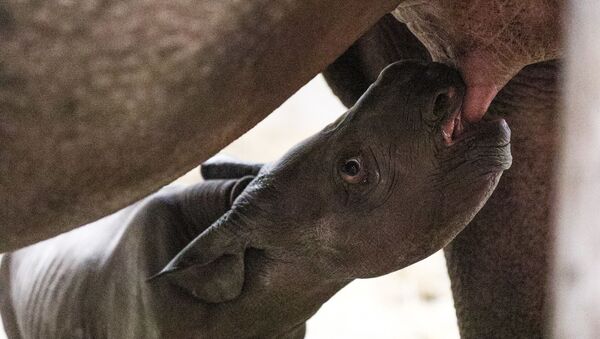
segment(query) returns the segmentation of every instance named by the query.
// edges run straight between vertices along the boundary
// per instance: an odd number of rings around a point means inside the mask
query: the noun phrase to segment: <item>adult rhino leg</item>
[[[103,216],[147,195],[209,157],[257,123],[339,55],[382,16],[395,8],[400,0],[340,0],[322,1],[318,0],[186,1],[182,0],[30,1],[0,1],[0,253],[52,236]]]
[[[513,167],[505,173],[492,197],[475,219],[445,250],[447,259],[461,332],[463,338],[540,338],[544,331],[546,286],[551,236],[549,214],[556,140],[557,88],[558,65],[555,61],[526,67],[503,89],[490,108],[490,113],[504,116],[512,129]],[[352,105],[386,65],[396,60],[412,58],[426,60],[430,58],[423,46],[402,23],[391,21],[387,15],[373,27],[329,67],[324,74],[330,86],[346,106]]]
[[[544,336],[547,315],[548,278],[552,238],[550,214],[552,203],[552,183],[554,179],[557,133],[557,82],[558,66],[555,61],[526,67],[501,93],[494,102],[489,112],[504,116],[512,130],[512,144],[513,164],[510,170],[505,171],[496,190],[485,206],[463,232],[459,234],[445,250],[459,324],[461,338],[540,338]]]
[[[376,79],[384,68],[395,61],[410,59],[430,61],[431,59],[426,49],[408,29],[406,25],[398,21],[390,14],[386,14],[358,40],[330,65],[323,73],[328,84],[334,93],[346,107],[351,107]]]

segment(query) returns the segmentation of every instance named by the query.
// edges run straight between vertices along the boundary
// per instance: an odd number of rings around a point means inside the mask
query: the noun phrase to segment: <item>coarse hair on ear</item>
[[[195,297],[207,303],[218,303],[235,299],[241,292],[244,281],[244,256],[247,244],[239,234],[231,229],[232,225],[228,220],[228,214],[226,214],[193,240],[174,257],[160,272],[148,280],[153,281],[166,279],[170,282],[180,287]]]

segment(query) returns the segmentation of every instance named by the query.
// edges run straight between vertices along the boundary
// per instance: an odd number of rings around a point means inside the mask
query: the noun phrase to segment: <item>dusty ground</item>
[[[450,339],[459,338],[448,278],[443,257],[439,252],[428,259],[403,270],[380,278],[354,281],[324,305],[321,309],[308,323],[307,339],[356,338]],[[346,110],[330,92],[321,77],[317,77],[286,102],[283,106],[252,130],[225,149],[223,153],[248,161],[266,162],[276,159],[294,144],[319,130]],[[196,168],[179,180],[183,182],[192,182],[200,179]],[[0,327],[0,339],[5,338]]]

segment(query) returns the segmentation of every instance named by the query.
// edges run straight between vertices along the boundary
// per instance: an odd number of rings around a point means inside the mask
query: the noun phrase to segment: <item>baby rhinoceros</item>
[[[434,253],[454,238],[480,209],[511,162],[508,127],[503,120],[482,121],[448,144],[440,126],[458,116],[464,90],[459,74],[444,65],[403,62],[388,66],[355,106],[325,129],[296,146],[274,164],[262,167],[215,163],[203,169],[207,181],[183,190],[167,189],[95,223],[5,256],[1,270],[1,303],[3,319],[10,338],[303,338],[306,322],[322,304],[353,279],[373,277],[399,270]]]

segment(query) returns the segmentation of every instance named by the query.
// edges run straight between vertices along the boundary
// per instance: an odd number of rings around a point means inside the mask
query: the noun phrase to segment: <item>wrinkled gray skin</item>
[[[224,165],[205,166],[204,176],[229,178],[221,180],[212,179],[186,190],[160,192],[103,220],[5,256],[0,273],[2,317],[11,338],[180,338],[303,337],[305,322],[327,299],[353,279],[378,276],[406,267],[443,247],[463,229],[490,196],[503,170],[511,164],[509,129],[503,120],[487,121],[474,125],[464,137],[447,146],[440,132],[441,125],[460,110],[464,89],[458,73],[440,64],[397,63],[387,68],[360,101],[338,120],[292,149],[277,162],[257,172],[257,166],[231,166],[233,170],[219,171]]]
[[[186,172],[250,129],[316,74],[320,72],[384,15],[392,11],[422,40],[435,60],[457,66],[466,83],[466,115],[479,119],[497,92],[524,66],[560,56],[560,11],[563,0],[421,0],[263,0],[241,1],[138,0],[34,1],[8,0],[0,2],[0,184],[0,252],[14,250],[100,218],[143,197]],[[398,42],[385,50],[388,57],[403,49],[405,36],[387,30],[387,37]],[[378,75],[379,67],[367,85]]]
[[[250,129],[329,64],[381,16],[394,9],[398,0],[257,0],[245,1],[223,0],[96,0],[74,1],[53,0],[37,1],[2,0],[0,8],[0,252],[9,251],[53,236],[103,217],[144,197],[198,165]]]
[[[561,57],[563,0],[392,0],[268,0],[234,1],[145,0],[29,1],[3,0],[0,7],[0,251],[8,251],[47,238],[102,217],[141,198],[197,165],[256,124],[302,85],[328,65],[374,24],[378,24],[331,67],[340,70],[330,83],[349,108],[389,62],[409,58],[432,59],[457,66],[467,85],[467,117],[480,117],[491,100],[490,113],[504,116],[513,128],[514,170],[509,172],[486,207],[446,251],[462,338],[540,338],[547,318],[546,296],[552,237],[550,217],[558,116],[558,63],[549,60]],[[376,21],[390,11],[395,15]],[[409,32],[398,20],[410,25]]]
[[[549,318],[549,277],[553,239],[551,215],[553,200],[554,165],[560,132],[559,126],[560,66],[559,61],[546,61],[525,67],[508,83],[493,101],[487,115],[506,118],[512,131],[513,164],[486,205],[464,231],[445,249],[461,337],[469,339],[490,338],[540,338],[549,336],[545,331]],[[430,60],[429,48],[420,43],[408,29],[391,15],[387,15],[329,67],[325,74],[334,91],[346,105],[351,106],[384,66],[397,60],[410,59]],[[501,56],[499,60],[512,60],[513,66],[518,59],[514,53],[529,50],[509,37],[524,36],[517,33],[528,27],[522,20],[529,14],[522,10],[514,17],[521,23],[509,26],[498,35],[504,47],[496,50],[500,53],[510,53],[510,59]],[[539,44],[550,39],[556,26],[549,26],[539,32],[549,35],[532,44],[549,47],[549,53],[531,53],[534,55],[552,57],[559,40],[559,34],[553,35],[555,43]],[[462,26],[476,23],[472,17],[462,19],[457,25]],[[490,32],[469,32],[483,36]],[[486,30],[492,30],[494,26],[485,26]],[[433,7],[436,2],[427,2]]]

